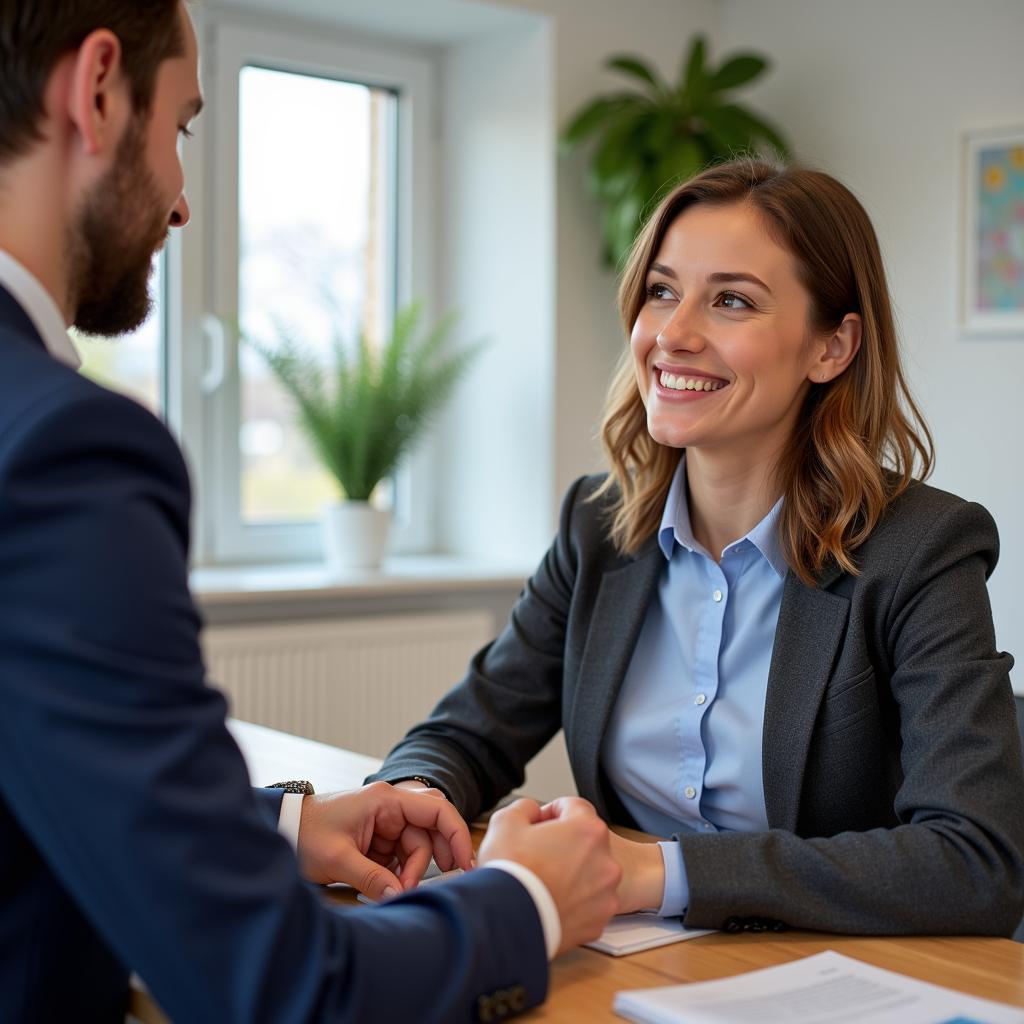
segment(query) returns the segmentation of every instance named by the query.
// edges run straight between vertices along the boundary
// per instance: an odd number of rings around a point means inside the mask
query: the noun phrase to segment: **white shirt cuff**
[[[289,840],[293,849],[297,849],[298,838],[300,826],[303,794],[298,793],[284,793],[279,814],[278,829],[279,833]]]
[[[541,923],[545,941],[548,959],[553,960],[561,944],[562,932],[560,918],[557,907],[546,885],[532,870],[515,861],[500,859],[487,862],[480,870],[493,869],[502,870],[516,878],[526,889],[535,904]]]

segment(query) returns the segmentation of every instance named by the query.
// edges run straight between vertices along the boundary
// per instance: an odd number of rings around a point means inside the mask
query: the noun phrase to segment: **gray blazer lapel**
[[[806,587],[791,571],[786,578],[769,672],[763,730],[763,778],[768,827],[795,831],[799,800],[810,742],[819,707],[845,630],[849,609],[849,601],[824,589],[839,573],[829,572],[816,588]]]
[[[599,780],[600,747],[660,574],[666,562],[653,537],[628,564],[604,574],[594,606],[579,669],[566,738],[574,774],[580,794],[594,802],[600,814],[607,812]]]

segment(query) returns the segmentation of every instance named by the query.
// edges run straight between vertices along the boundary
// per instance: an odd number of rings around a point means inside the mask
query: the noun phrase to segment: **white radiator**
[[[210,680],[228,693],[234,717],[382,758],[410,726],[425,717],[437,700],[461,678],[471,655],[494,636],[494,620],[490,612],[473,610],[437,614],[237,627],[211,627],[203,637]]]

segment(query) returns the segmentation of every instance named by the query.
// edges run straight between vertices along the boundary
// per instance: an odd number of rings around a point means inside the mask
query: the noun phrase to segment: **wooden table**
[[[792,931],[783,933],[735,934],[718,933],[617,959],[583,948],[557,959],[552,966],[549,1001],[520,1020],[571,1023],[621,1020],[610,1011],[615,993],[621,990],[714,979],[793,960],[829,949],[884,968],[974,995],[1024,1007],[1024,945],[1005,939],[962,937],[865,938]],[[318,792],[353,788],[380,764],[378,760],[246,723],[232,722],[230,726],[244,754],[255,786],[295,776],[311,779]],[[164,1020],[148,997],[136,991],[132,1014],[148,1024]],[[332,888],[329,898],[332,902],[355,902],[352,892]]]

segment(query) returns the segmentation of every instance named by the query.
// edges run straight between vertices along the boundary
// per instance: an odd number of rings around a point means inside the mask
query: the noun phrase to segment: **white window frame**
[[[170,354],[168,372],[169,418],[190,454],[201,500],[202,517],[195,524],[197,561],[204,564],[308,560],[321,555],[319,524],[245,524],[241,519],[238,427],[240,420],[240,377],[236,338],[227,337],[222,349],[203,334],[204,315],[212,314],[230,324],[237,319],[239,248],[238,155],[239,133],[239,72],[250,65],[393,89],[398,97],[398,125],[395,295],[398,306],[422,297],[427,318],[436,317],[434,206],[435,202],[435,64],[428,52],[353,42],[349,34],[207,9],[202,23],[206,42],[203,76],[208,103],[186,163],[195,225],[171,253],[167,336]],[[428,442],[414,454],[397,478],[392,550],[402,552],[432,550],[435,536],[432,455]],[[200,188],[194,187],[197,172],[203,176]]]

